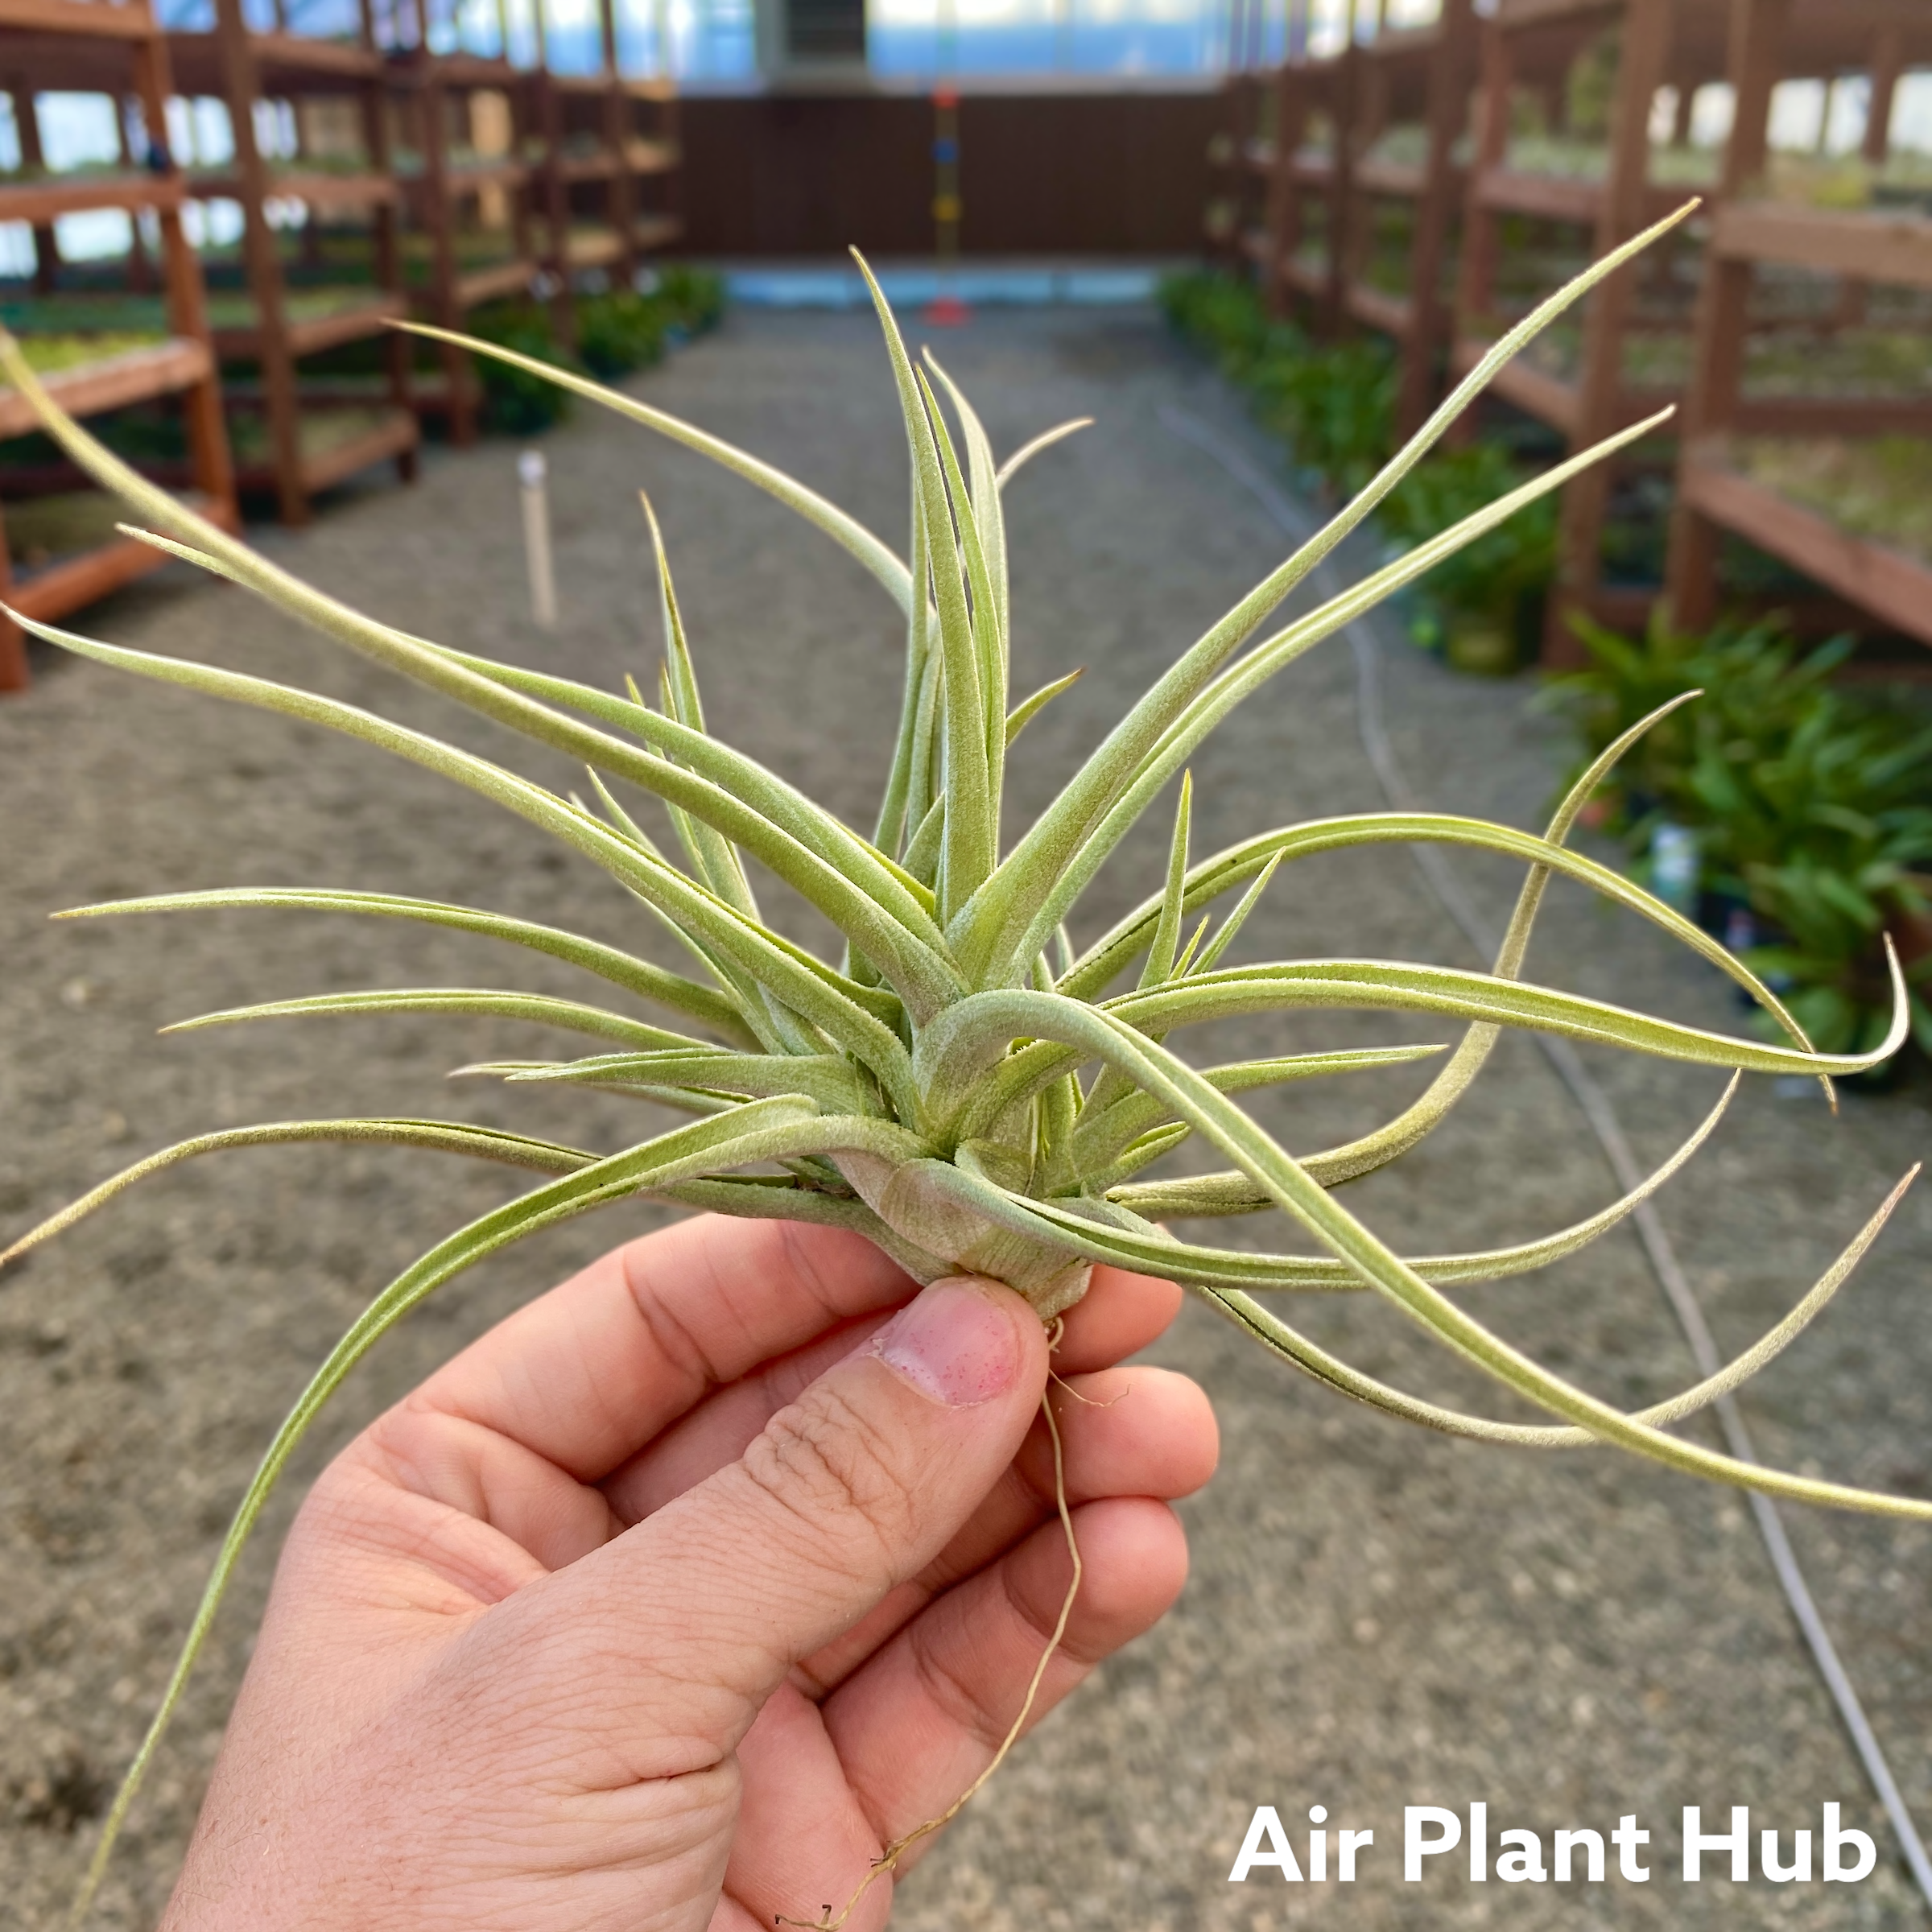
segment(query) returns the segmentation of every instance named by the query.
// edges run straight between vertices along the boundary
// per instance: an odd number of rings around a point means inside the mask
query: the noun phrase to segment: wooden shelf
[[[114,4],[112,0],[0,0],[0,31],[133,41],[147,40],[155,36],[155,24],[145,4]]]
[[[1505,167],[1483,170],[1474,182],[1474,196],[1484,208],[1589,225],[1598,221],[1604,192],[1600,184],[1588,180],[1521,172]]]
[[[373,79],[382,71],[382,57],[357,43],[275,32],[254,32],[248,35],[248,44],[262,83],[279,93],[297,93],[349,86]],[[216,32],[174,31],[165,35],[175,85],[187,93],[219,94],[224,91],[220,43]]]
[[[389,321],[409,318],[411,308],[406,295],[379,290],[359,294],[329,312],[286,320],[283,333],[291,353],[299,357],[346,343],[386,333]],[[250,358],[261,355],[266,334],[258,316],[254,323],[217,327],[212,331],[217,353],[223,356]]]
[[[559,178],[569,184],[609,180],[629,171],[622,155],[613,150],[604,150],[559,155],[555,164]]]
[[[1736,406],[1736,426],[1740,433],[1778,436],[1932,434],[1932,399],[1904,394],[1849,398],[1823,395],[1745,395]],[[1582,418],[1580,390],[1575,382],[1530,364],[1519,356],[1492,378],[1492,390],[1524,412],[1572,438],[1579,433]],[[1613,421],[1619,428],[1641,421],[1683,399],[1681,392],[1671,389],[1625,387],[1616,398]],[[1458,377],[1469,373],[1493,345],[1488,340],[1463,336],[1453,345],[1452,365]],[[1354,312],[1373,326],[1385,327],[1358,310]]]
[[[1574,441],[1582,433],[1583,415],[1580,385],[1574,380],[1537,368],[1519,355],[1506,364],[1490,381],[1491,391]],[[1677,391],[1624,388],[1616,397],[1612,420],[1615,427],[1621,428],[1646,419],[1680,400]],[[1487,340],[1462,336],[1454,344],[1451,364],[1459,378],[1470,372],[1494,346]]]
[[[394,204],[400,200],[400,186],[392,175],[368,172],[338,174],[325,170],[295,167],[271,171],[269,192],[276,197],[298,200],[321,213],[360,212]],[[188,193],[197,199],[242,200],[245,192],[239,175],[229,171],[197,171],[188,177]]]
[[[1366,157],[1356,162],[1353,172],[1353,184],[1360,192],[1371,196],[1411,200],[1420,199],[1428,185],[1428,172],[1423,165]]]
[[[1385,28],[1361,48],[1362,54],[1372,64],[1384,65],[1436,58],[1443,50],[1443,36],[1439,21],[1413,28]]]
[[[1575,385],[1529,365],[1519,357],[1505,364],[1491,380],[1490,390],[1533,418],[1554,428],[1568,439],[1575,437],[1579,418],[1580,398]],[[1459,376],[1467,374],[1488,353],[1493,345],[1479,338],[1460,337],[1455,344],[1451,363]]]
[[[155,546],[131,538],[118,539],[54,562],[37,571],[15,577],[6,600],[20,614],[39,622],[53,622],[175,559]],[[239,528],[233,505],[212,502],[197,493],[185,492],[181,499],[210,520],[232,531]]]
[[[1734,202],[1719,209],[1714,220],[1712,246],[1721,258],[1775,264],[1889,284],[1932,289],[1932,218],[1913,215],[1829,211],[1761,203]]]
[[[565,238],[562,264],[567,269],[574,270],[605,266],[619,260],[627,252],[625,238],[617,230],[597,227],[572,229]]]
[[[1707,441],[1686,450],[1678,482],[1686,503],[1714,523],[1765,551],[1907,635],[1932,644],[1932,567],[1900,551],[1849,534],[1808,508],[1799,506],[1743,476],[1727,463],[1721,443]]]
[[[541,269],[535,260],[518,259],[464,270],[456,278],[456,290],[458,305],[465,310],[492,300],[524,294]]]
[[[31,181],[9,180],[0,184],[0,220],[43,226],[64,214],[98,209],[178,211],[185,196],[183,180],[175,174],[75,174],[69,175],[51,175]]]
[[[645,103],[667,103],[677,99],[678,89],[675,80],[666,78],[621,78],[615,82],[616,89],[628,99]]]
[[[436,55],[422,48],[388,56],[386,64],[390,76],[418,84],[432,80],[439,85],[459,90],[484,89],[506,92],[528,83],[533,77],[530,71],[518,68],[505,58],[459,52]]]
[[[333,486],[360,470],[416,448],[420,440],[420,428],[413,411],[386,411],[384,420],[354,437],[303,459],[303,476],[305,486],[312,493]]]
[[[663,214],[644,214],[634,217],[631,225],[634,242],[637,250],[642,252],[668,246],[682,237],[683,231],[683,220],[676,216]]]
[[[414,411],[394,409],[362,411],[378,419],[354,434],[303,451],[299,465],[302,489],[311,496],[337,485],[361,470],[384,460],[407,454],[419,447],[421,432]],[[237,481],[245,489],[273,489],[278,478],[272,460],[237,460]],[[311,427],[331,414],[328,405],[303,408],[304,422]]]
[[[1414,326],[1414,304],[1408,296],[1393,294],[1361,283],[1352,283],[1344,291],[1344,308],[1350,316],[1366,326],[1402,341],[1406,341]]]
[[[1499,27],[1506,30],[1561,24],[1571,25],[1613,19],[1624,10],[1624,0],[1499,0],[1494,17]]]
[[[633,175],[654,175],[675,171],[682,165],[682,155],[675,142],[634,135],[622,143],[621,151],[625,166]]]
[[[88,345],[95,359],[42,374],[41,386],[73,417],[91,416],[167,394],[179,394],[198,501],[229,527],[234,527],[232,473],[224,431],[214,355],[204,328],[200,269],[177,218],[188,194],[182,175],[166,163],[156,168],[45,174],[0,183],[0,220],[31,227],[36,285],[49,291],[59,285],[59,238],[48,232],[62,215],[102,210],[158,212],[159,269],[167,336],[114,350],[105,340]],[[0,0],[0,36],[7,84],[18,101],[47,91],[110,95],[116,122],[131,97],[164,158],[168,85],[165,40],[147,0]],[[0,587],[16,612],[41,621],[56,619],[167,560],[151,546],[86,530],[89,547],[15,577],[10,543],[0,539]],[[28,679],[24,640],[16,623],[0,621],[0,690],[23,689]],[[0,388],[0,436],[23,436],[40,427],[22,394]],[[33,168],[42,159],[31,111],[19,130],[23,160]],[[120,146],[124,163],[131,153],[124,126]],[[148,336],[148,324],[127,333]]]
[[[208,376],[213,365],[207,348],[198,341],[179,338],[43,375],[41,381],[47,393],[72,417],[85,418],[188,388]],[[10,388],[0,388],[0,438],[28,434],[39,427],[39,421],[24,395]]]
[[[1311,299],[1319,299],[1326,295],[1331,285],[1327,265],[1292,256],[1283,262],[1281,267],[1281,280],[1284,285]]]
[[[528,162],[507,155],[450,164],[443,175],[448,194],[452,198],[472,197],[488,188],[500,188],[508,191],[522,186],[530,179],[533,171]],[[405,191],[420,189],[427,180],[425,173],[419,169],[401,177]]]

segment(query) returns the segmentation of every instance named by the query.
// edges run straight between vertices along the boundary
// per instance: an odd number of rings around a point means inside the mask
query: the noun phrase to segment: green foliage
[[[1591,661],[1585,667],[1550,678],[1545,701],[1571,718],[1582,742],[1578,770],[1642,718],[1695,691],[1707,694],[1695,706],[1676,711],[1653,726],[1598,795],[1606,825],[1642,852],[1660,815],[1685,824],[1710,814],[1699,797],[1699,783],[1712,794],[1726,787],[1719,774],[1781,743],[1826,691],[1831,672],[1843,660],[1849,646],[1838,641],[1803,654],[1786,626],[1775,621],[1724,623],[1703,636],[1674,631],[1658,609],[1640,638],[1630,638],[1579,615],[1571,621]]]
[[[1565,120],[1568,133],[1575,139],[1602,142],[1608,138],[1621,55],[1621,28],[1614,27],[1600,31],[1571,64],[1565,76]]]
[[[1251,284],[1221,274],[1197,273],[1166,278],[1157,299],[1170,323],[1183,336],[1213,355],[1223,372],[1249,389],[1260,420],[1291,444],[1298,463],[1317,474],[1327,490],[1345,497],[1357,493],[1393,453],[1393,408],[1397,369],[1393,351],[1378,338],[1318,347],[1292,324],[1270,321]]]
[[[674,265],[656,270],[646,292],[620,288],[579,296],[574,306],[578,348],[574,356],[556,342],[547,308],[530,300],[494,303],[473,317],[471,328],[478,339],[537,363],[572,371],[582,367],[606,382],[657,363],[671,341],[689,337],[716,325],[726,299],[722,278],[708,270]],[[545,375],[500,357],[479,357],[488,426],[501,433],[527,436],[551,427],[568,414],[571,394]]]
[[[1450,613],[1480,613],[1513,621],[1525,601],[1543,591],[1554,576],[1557,528],[1556,500],[1546,495],[1441,564],[1423,580],[1423,594]],[[1457,525],[1475,508],[1498,499],[1529,481],[1530,473],[1498,444],[1480,442],[1430,456],[1413,469],[1388,500],[1381,520],[1402,548],[1410,548]]]
[[[1319,473],[1328,491],[1344,498],[1358,493],[1394,452],[1393,418],[1397,370],[1393,351],[1381,338],[1372,336],[1324,347],[1273,342],[1248,377],[1261,421],[1289,440],[1299,462]]]
[[[1157,301],[1170,326],[1195,346],[1214,356],[1224,373],[1239,380],[1259,361],[1274,330],[1252,284],[1225,274],[1198,271],[1165,276],[1157,287]]]
[[[1753,964],[1790,989],[1790,1005],[1814,1041],[1830,1051],[1851,1051],[1884,1028],[1891,1008],[1882,938],[1889,931],[1909,956],[1922,951],[1932,870],[1932,727],[1899,705],[1881,706],[1830,682],[1851,649],[1843,638],[1805,651],[1781,621],[1731,622],[1701,638],[1674,633],[1659,616],[1639,640],[1576,620],[1591,664],[1552,680],[1549,695],[1577,724],[1586,760],[1636,720],[1695,691],[1703,694],[1656,724],[1600,795],[1609,828],[1620,834],[1641,866],[1662,824],[1694,831],[1706,892],[1748,906],[1781,936],[1752,955]],[[1932,1009],[1915,989],[1910,1000],[1916,1038],[1932,1051]],[[1932,962],[1920,959],[1909,976],[1922,982]]]
[[[685,264],[673,263],[656,269],[650,298],[662,305],[670,327],[691,336],[710,330],[721,320],[727,301],[724,279],[715,272]]]
[[[1333,495],[1348,496],[1360,490],[1393,454],[1397,366],[1393,350],[1377,336],[1317,347],[1294,324],[1269,321],[1252,285],[1223,274],[1199,273],[1167,278],[1158,290],[1162,309],[1178,332],[1214,356],[1223,372],[1249,389],[1259,419],[1290,444],[1297,460]],[[1531,604],[1554,577],[1557,522],[1556,500],[1542,497],[1439,564],[1412,597],[1410,627],[1418,641],[1434,645],[1463,621],[1481,619],[1506,634],[1513,661],[1515,634],[1534,620]],[[1381,505],[1378,518],[1399,552],[1411,551],[1529,482],[1533,473],[1499,444],[1479,444],[1427,455],[1415,464]]]
[[[578,355],[588,371],[601,381],[609,381],[657,363],[664,353],[666,332],[673,321],[670,306],[658,299],[624,288],[578,299],[576,312]]]
[[[569,393],[529,369],[481,356],[476,364],[482,382],[485,419],[491,430],[520,437],[539,433],[563,420],[569,411]],[[555,338],[547,311],[536,302],[521,300],[491,305],[473,316],[470,326],[478,341],[510,350],[539,362],[568,368],[572,361]]]

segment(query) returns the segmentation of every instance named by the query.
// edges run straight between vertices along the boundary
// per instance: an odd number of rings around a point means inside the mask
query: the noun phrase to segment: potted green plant
[[[1541,630],[1544,593],[1554,573],[1556,533],[1555,499],[1542,496],[1516,517],[1457,551],[1430,573],[1420,587],[1414,629],[1422,642],[1439,644],[1447,659],[1461,669],[1494,675],[1515,671],[1532,651]],[[1462,522],[1474,507],[1519,489],[1528,474],[1508,452],[1493,443],[1480,443],[1433,455],[1415,466],[1385,506],[1381,520],[1400,550],[1409,550]]]

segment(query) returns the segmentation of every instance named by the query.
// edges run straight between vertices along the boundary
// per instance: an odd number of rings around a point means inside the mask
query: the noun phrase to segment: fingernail
[[[1005,1393],[1015,1382],[1021,1364],[1021,1347],[1012,1315],[978,1284],[967,1278],[952,1278],[931,1284],[878,1331],[868,1351],[929,1399],[953,1408],[979,1405]]]

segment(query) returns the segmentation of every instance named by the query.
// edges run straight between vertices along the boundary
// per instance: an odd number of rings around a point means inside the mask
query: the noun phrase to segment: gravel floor
[[[1737,1498],[1603,1451],[1538,1457],[1446,1442],[1344,1405],[1191,1309],[1160,1352],[1212,1389],[1226,1437],[1223,1472],[1189,1511],[1195,1579],[1169,1623],[1103,1672],[1016,1758],[902,1895],[908,1928],[1239,1928],[1917,1926],[1925,1921]],[[648,946],[621,902],[522,828],[352,744],[80,664],[39,660],[34,691],[0,709],[0,1234],[20,1228],[139,1153],[204,1128],[308,1113],[452,1112],[597,1145],[635,1123],[612,1101],[444,1088],[449,1066],[535,1044],[514,1026],[392,1018],[155,1039],[159,1023],[246,1000],[360,985],[487,984],[504,964],[481,942],[370,922],[269,913],[49,926],[49,911],[121,894],[242,882],[374,887],[496,906]],[[367,1295],[431,1240],[502,1196],[504,1180],[429,1157],[279,1150],[167,1175],[0,1281],[0,1878],[21,1925],[53,1926],[105,1794],[132,1748],[248,1465],[312,1366]],[[886,601],[849,562],[744,486],[621,424],[586,416],[550,440],[566,623],[555,641],[525,630],[509,450],[437,460],[416,492],[373,493],[267,547],[397,623],[474,649],[605,679],[647,665],[651,625],[634,488],[661,502],[716,727],[857,823],[870,823],[896,702],[897,632]],[[1090,675],[1030,729],[1011,775],[1020,823],[1156,671],[1275,559],[1281,541],[1248,492],[1161,418],[1179,404],[1267,455],[1217,385],[1137,312],[984,314],[943,345],[1002,447],[1074,414],[1100,422],[1013,489],[1018,691],[1080,663]],[[1812,1281],[1930,1137],[1922,1090],[1824,1107],[1757,1082],[1662,1210],[1725,1346],[1737,1348]],[[862,317],[743,315],[646,380],[653,398],[774,457],[895,536],[903,515],[902,449],[886,367]],[[1913,1197],[1843,1302],[1748,1397],[1752,1426],[1780,1463],[1932,1495],[1932,1340],[1922,1303],[1932,1205]],[[1591,1212],[1614,1191],[1579,1120],[1533,1046],[1513,1041],[1443,1132],[1352,1197],[1378,1229],[1416,1251],[1520,1240]],[[1932,1823],[1931,1536],[1921,1528],[1790,1511],[1793,1536],[1909,1799]],[[1195,764],[1199,850],[1289,819],[1380,804],[1356,736],[1352,668],[1329,644],[1228,723]],[[1526,685],[1456,680],[1397,646],[1385,653],[1396,742],[1418,791],[1438,805],[1535,824],[1561,753]],[[1553,1274],[1470,1291],[1471,1302],[1547,1361],[1633,1405],[1687,1380],[1688,1356],[1627,1232]],[[220,589],[159,579],[89,620],[101,635],[303,679],[489,749],[493,737]],[[1278,881],[1243,942],[1255,958],[1313,952],[1466,961],[1461,943],[1401,850],[1313,861]],[[147,1924],[165,1897],[298,1480],[254,1554],[106,1889],[101,1925]],[[1496,1831],[1642,1823],[1653,1831],[1649,1884],[1471,1885],[1449,1858],[1402,1880],[1402,1806],[1481,1801]],[[515,1302],[651,1215],[559,1231],[479,1274],[389,1340],[302,1455],[304,1479],[369,1414]],[[1740,1023],[1723,983],[1647,930],[1558,892],[1531,959],[1540,977],[1707,1026]],[[1827,1800],[1882,1840],[1879,1872],[1858,1886],[1678,1881],[1679,1807],[1814,1831]],[[1225,1881],[1253,1809],[1376,1832],[1352,1885]],[[1307,1311],[1307,1325],[1373,1373],[1446,1399],[1490,1399],[1399,1318],[1348,1297]],[[1710,1103],[1713,1076],[1606,1057],[1598,1063],[1644,1156],[1660,1160]],[[1319,1145],[1386,1116],[1418,1083],[1406,1073],[1271,1096],[1261,1111],[1292,1147]],[[1367,1016],[1223,1029],[1214,1053],[1429,1036]],[[1166,834],[1150,824],[1095,888],[1081,930],[1094,931],[1149,888]],[[1470,889],[1499,917],[1515,882],[1505,867],[1463,865]],[[573,975],[520,960],[518,983],[575,993]]]

